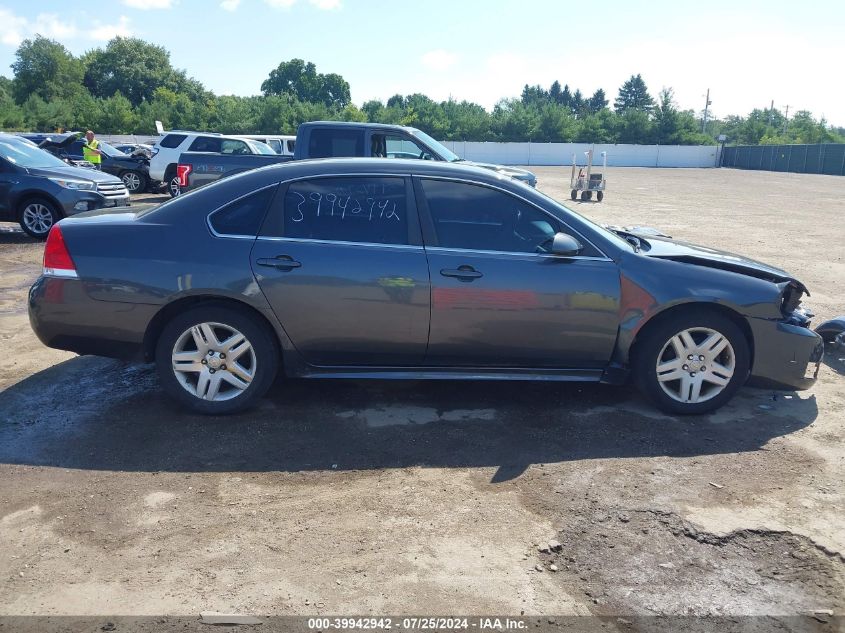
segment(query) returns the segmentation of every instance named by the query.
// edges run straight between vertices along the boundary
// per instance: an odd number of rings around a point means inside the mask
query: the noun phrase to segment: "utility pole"
[[[707,90],[706,97],[704,113],[703,118],[702,133],[706,133],[706,128],[708,112],[708,108],[712,103],[709,98],[709,87]]]
[[[783,134],[787,134],[786,133],[788,126],[788,114],[790,105],[789,107],[788,103],[785,107],[785,114],[784,121]]]
[[[770,106],[769,113],[769,122],[768,124],[771,128],[773,121],[774,103],[774,99],[773,99]]]

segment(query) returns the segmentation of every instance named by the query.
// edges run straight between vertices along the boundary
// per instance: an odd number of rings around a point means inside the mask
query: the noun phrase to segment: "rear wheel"
[[[168,192],[172,198],[180,195],[180,191],[178,175],[176,173],[175,168],[172,167],[167,170],[164,180],[166,184]]]
[[[136,171],[126,171],[121,174],[121,179],[130,194],[139,193],[143,192],[146,188],[147,184],[147,178],[143,173]]]
[[[743,384],[748,376],[750,361],[749,346],[740,328],[728,318],[715,312],[686,310],[670,316],[649,328],[637,344],[633,366],[635,379],[641,391],[663,411],[678,414],[699,414],[713,411],[727,402]]]
[[[156,348],[156,363],[162,386],[167,393],[184,405],[200,413],[214,415],[234,413],[248,408],[264,395],[275,377],[278,367],[278,349],[274,338],[266,326],[244,311],[223,306],[209,305],[192,309],[178,316],[165,326]]]
[[[575,189],[574,188],[571,192],[571,200],[575,201],[576,200],[577,200],[578,195],[578,191]]]
[[[585,191],[581,193],[581,200],[583,201],[587,201],[591,200],[592,196],[592,192],[590,191]]]
[[[604,195],[602,191],[598,191],[596,195],[596,198],[598,202],[601,202],[603,199]]]
[[[19,221],[21,227],[26,233],[35,238],[45,240],[52,226],[62,217],[54,204],[50,201],[43,198],[31,198],[23,203],[20,210]]]

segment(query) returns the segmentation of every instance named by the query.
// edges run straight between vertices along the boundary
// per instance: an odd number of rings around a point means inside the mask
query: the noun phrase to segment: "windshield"
[[[462,160],[462,159],[440,143],[428,135],[421,131],[416,129],[412,130],[412,134],[424,142],[431,149],[441,156],[446,162],[454,162]]]
[[[99,141],[99,149],[103,150],[106,155],[110,157],[118,157],[116,158],[128,157],[129,155],[103,141]]]
[[[48,152],[26,142],[5,138],[0,138],[0,156],[11,163],[18,166],[26,168],[38,168],[69,167],[66,163]]]
[[[262,142],[254,140],[248,140],[247,142],[253,149],[254,153],[258,154],[269,155],[276,155],[277,153],[268,145]]]

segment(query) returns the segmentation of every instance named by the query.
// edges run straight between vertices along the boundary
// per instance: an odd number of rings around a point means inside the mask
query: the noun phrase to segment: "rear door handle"
[[[256,260],[256,264],[262,266],[274,268],[280,270],[287,271],[301,267],[301,263],[286,255],[280,255],[273,258],[263,258]]]
[[[447,277],[453,277],[457,278],[461,281],[468,282],[483,276],[483,274],[472,267],[468,265],[463,265],[455,269],[442,269],[440,272],[441,275]]]

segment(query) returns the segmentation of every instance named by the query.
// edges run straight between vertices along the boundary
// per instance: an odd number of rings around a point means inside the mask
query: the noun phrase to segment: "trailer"
[[[579,192],[582,201],[587,201],[591,200],[594,192],[596,193],[596,201],[601,202],[604,196],[604,191],[606,187],[606,180],[603,176],[607,165],[607,153],[602,151],[603,165],[603,173],[592,173],[593,161],[593,150],[589,150],[585,152],[586,158],[586,166],[579,168],[577,165],[576,154],[572,154],[571,191],[571,198],[573,201],[577,200]]]

